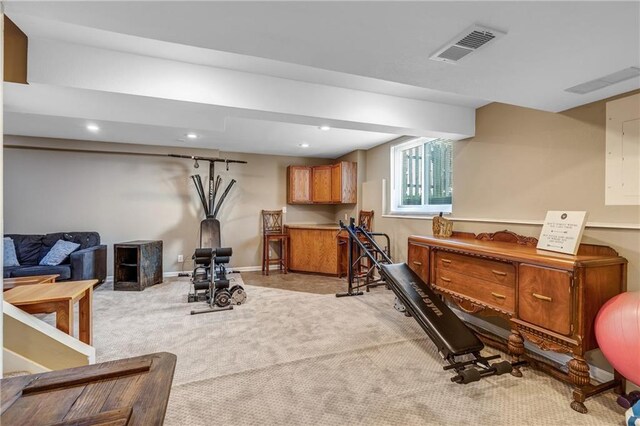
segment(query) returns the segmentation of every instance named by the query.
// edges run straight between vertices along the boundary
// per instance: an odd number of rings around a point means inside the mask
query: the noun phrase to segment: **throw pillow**
[[[60,265],[69,255],[80,247],[80,244],[62,240],[58,240],[48,253],[42,259],[39,264],[42,266],[53,266]]]
[[[3,263],[4,267],[9,267],[20,266],[19,262],[17,258],[15,247],[13,240],[6,236],[3,240]]]

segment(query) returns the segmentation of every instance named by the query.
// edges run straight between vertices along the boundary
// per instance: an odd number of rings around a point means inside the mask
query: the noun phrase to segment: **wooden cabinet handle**
[[[441,277],[441,280],[445,282],[451,282],[451,279],[445,278],[446,277]]]
[[[422,264],[422,262],[416,261],[411,262],[416,265],[421,266]]]
[[[506,276],[508,274],[505,272],[494,270],[492,270],[490,271],[496,275],[502,276]]]
[[[441,262],[445,264],[450,264],[452,261],[448,259],[441,259]]]
[[[498,293],[492,292],[491,291],[491,295],[495,297],[495,298],[502,299],[506,299],[506,296]]]
[[[552,300],[552,298],[547,296],[541,295],[536,293],[532,293],[533,297],[534,297],[540,300],[551,302]]]

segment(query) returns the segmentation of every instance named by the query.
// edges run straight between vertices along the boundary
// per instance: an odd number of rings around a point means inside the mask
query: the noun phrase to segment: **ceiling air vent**
[[[476,25],[474,25],[456,37],[429,57],[429,59],[451,63],[456,63],[463,58],[474,52],[488,43],[506,34],[499,31]]]
[[[586,94],[623,81],[640,76],[640,68],[636,67],[630,67],[620,71],[574,86],[564,90],[567,92],[578,94]]]

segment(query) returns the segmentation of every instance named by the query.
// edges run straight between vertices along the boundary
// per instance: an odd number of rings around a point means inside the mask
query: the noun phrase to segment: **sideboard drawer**
[[[437,286],[477,300],[482,303],[493,307],[511,314],[515,312],[515,288],[512,286],[506,286],[455,272],[448,270],[436,269],[436,284]]]
[[[530,265],[522,264],[519,269],[519,317],[523,320],[565,335],[570,335],[572,331],[571,327],[572,297],[571,276],[568,272]]]
[[[515,269],[512,264],[484,259],[453,253],[438,251],[435,255],[436,268],[479,278],[485,280],[504,285],[515,287]]]
[[[422,246],[409,243],[408,248],[408,265],[425,283],[429,283],[429,247]]]

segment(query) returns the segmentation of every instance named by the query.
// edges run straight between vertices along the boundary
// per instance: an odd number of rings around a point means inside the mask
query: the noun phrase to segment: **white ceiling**
[[[405,134],[459,138],[473,134],[473,109],[493,101],[556,112],[639,88],[640,77],[584,95],[566,93],[567,88],[631,66],[640,66],[640,2],[264,2],[5,2],[5,11],[30,38],[29,86],[5,85],[5,133],[120,142],[179,145],[176,136],[192,130],[200,135],[194,146],[245,152],[300,155],[299,143],[309,143],[308,155],[334,157],[358,148],[364,149]],[[430,54],[473,23],[503,31],[508,34],[456,65],[427,60]],[[100,121],[104,130],[100,135],[88,135],[84,126],[87,120]],[[321,123],[334,127],[329,133],[317,130]]]

